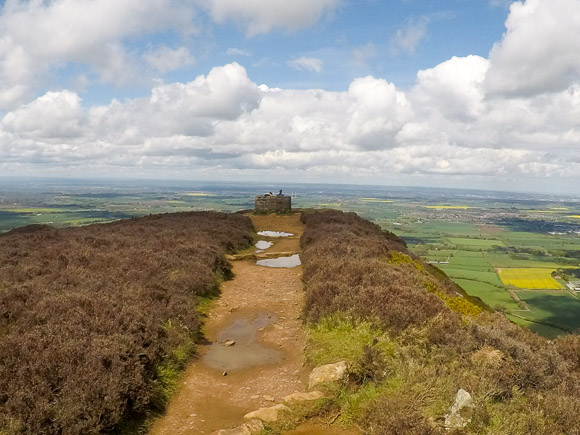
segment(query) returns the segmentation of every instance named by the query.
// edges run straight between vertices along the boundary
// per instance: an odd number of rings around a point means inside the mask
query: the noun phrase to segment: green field
[[[484,249],[493,247],[494,246],[502,246],[505,244],[500,240],[490,239],[468,238],[449,238],[449,242],[457,246],[475,247]]]
[[[499,307],[503,311],[528,318],[516,320],[521,324],[529,323],[530,329],[548,336],[554,332],[553,327],[531,322],[549,322],[558,318],[564,319],[568,329],[580,328],[580,309],[575,299],[564,290],[554,293],[522,295],[531,311],[525,311],[514,301],[495,269],[542,269],[544,275],[558,269],[580,268],[580,221],[569,216],[580,216],[580,203],[566,199],[548,199],[519,193],[515,201],[513,195],[461,195],[455,191],[444,191],[357,186],[270,185],[261,183],[153,182],[93,182],[85,183],[43,180],[36,183],[26,182],[0,185],[0,232],[31,224],[46,224],[58,227],[86,224],[160,213],[203,210],[235,211],[253,208],[254,196],[281,188],[293,193],[293,206],[300,208],[332,208],[355,212],[403,238],[411,250],[425,260],[433,262],[469,294],[480,298],[491,307]]]
[[[473,209],[485,210],[488,214],[501,209],[497,204],[471,203],[468,208],[457,207],[451,208],[428,209],[420,212],[415,208],[407,208],[404,218],[397,217],[399,229],[385,222],[385,227],[406,239],[411,249],[425,260],[434,263],[469,294],[480,298],[491,307],[529,319],[511,318],[519,324],[524,324],[534,331],[549,337],[564,333],[562,329],[549,325],[553,323],[564,329],[580,328],[580,306],[574,298],[550,275],[554,270],[577,267],[580,260],[580,235],[569,230],[564,232],[560,228],[569,220],[570,210],[576,210],[579,205],[562,207],[557,203],[551,208],[549,204],[535,209],[523,206],[515,208],[518,218],[498,222],[491,219],[483,223],[475,217]],[[542,294],[524,295],[531,302],[527,305],[517,304],[508,291],[508,286],[529,288],[548,288],[561,289],[555,294]],[[498,269],[526,269],[519,281],[502,282],[496,271]],[[504,208],[513,214],[514,205]],[[559,317],[566,320],[560,323],[553,321]],[[546,214],[540,210],[550,210]]]
[[[520,308],[505,288],[484,282],[464,279],[456,278],[453,280],[464,289],[469,294],[480,298],[492,308],[511,311],[519,311]]]
[[[502,287],[503,285],[496,272],[483,271],[467,269],[461,269],[452,267],[452,265],[439,265],[439,268],[445,272],[449,277],[456,279],[466,279],[490,284],[495,286]]]
[[[566,291],[530,291],[520,290],[515,292],[520,299],[526,303],[530,307],[530,312],[526,312],[524,316],[532,320],[541,321],[570,330],[576,330],[580,328],[580,323],[578,314],[580,310],[580,301]]]

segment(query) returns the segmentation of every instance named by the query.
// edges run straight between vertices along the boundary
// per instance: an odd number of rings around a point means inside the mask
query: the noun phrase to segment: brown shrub
[[[424,290],[429,278],[425,272],[417,268],[416,259],[405,247],[404,243],[393,234],[384,232],[376,225],[360,218],[356,214],[326,211],[315,213],[303,213],[302,219],[306,227],[301,243],[303,247],[302,257],[304,270],[303,277],[307,286],[307,298],[305,306],[305,317],[311,321],[316,321],[322,317],[337,311],[346,312],[356,317],[376,320],[382,326],[396,332],[413,325],[422,324],[443,310],[444,306],[440,299]],[[392,264],[390,252],[401,252],[414,261]]]
[[[160,215],[105,224],[58,230],[43,226],[15,231],[0,236],[0,409],[0,431],[54,434],[88,434],[110,429],[128,415],[142,412],[156,402],[164,380],[159,377],[158,366],[172,357],[173,351],[194,341],[199,333],[200,320],[195,310],[198,298],[215,294],[219,278],[231,276],[231,268],[224,258],[225,251],[249,246],[251,223],[245,216],[204,212]]]
[[[304,311],[306,320],[314,322],[327,315],[337,312],[346,312],[353,318],[374,322],[378,334],[386,332],[397,344],[393,374],[386,370],[385,362],[373,347],[365,348],[361,359],[354,362],[352,379],[358,383],[381,382],[385,373],[391,390],[381,394],[358,420],[370,434],[431,433],[440,429],[430,424],[430,418],[442,419],[448,411],[459,388],[466,388],[476,401],[473,422],[466,430],[470,433],[559,433],[580,434],[580,337],[572,336],[557,339],[553,343],[507,320],[503,315],[480,311],[472,299],[462,300],[457,293],[459,289],[437,270],[418,261],[395,236],[350,213],[328,211],[317,213],[304,213],[302,219],[306,226],[302,241],[303,251],[302,257],[307,294]]]
[[[415,435],[425,435],[437,433],[427,420],[422,416],[420,403],[406,396],[382,396],[370,406],[366,410],[363,419],[365,422],[365,433],[375,435],[398,435],[402,434]]]

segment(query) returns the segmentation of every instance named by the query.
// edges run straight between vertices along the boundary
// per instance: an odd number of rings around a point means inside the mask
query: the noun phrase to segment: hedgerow
[[[200,318],[195,308],[199,299],[217,294],[220,280],[231,276],[231,268],[224,256],[226,252],[250,246],[251,221],[245,216],[203,212],[160,215],[77,228],[55,229],[45,226],[26,227],[0,236],[0,433],[63,434],[88,434],[111,430],[120,422],[140,415],[154,407],[162,407],[175,380],[175,371],[184,364],[194,350],[200,327]]]

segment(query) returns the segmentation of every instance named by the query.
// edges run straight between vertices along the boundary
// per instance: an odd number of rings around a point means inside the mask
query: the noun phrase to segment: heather
[[[160,215],[77,228],[56,229],[46,226],[26,227],[1,235],[0,243],[0,433],[88,434],[112,430],[120,424],[138,418],[150,410],[163,408],[176,380],[176,374],[195,350],[195,342],[199,335],[201,320],[196,307],[198,303],[218,293],[220,281],[231,277],[231,269],[223,254],[250,246],[252,225],[249,218],[236,214],[200,212]]]
[[[358,425],[363,433],[378,434],[480,433],[485,434],[580,434],[578,414],[580,410],[580,339],[574,335],[550,341],[508,321],[503,315],[492,312],[478,300],[470,298],[436,269],[423,263],[409,252],[400,239],[351,213],[325,211],[302,213],[306,229],[302,238],[304,277],[307,298],[304,313],[309,332],[308,360],[314,365],[346,360],[349,365],[349,377],[344,383],[332,390],[338,415],[332,418],[342,423]],[[446,427],[446,417],[459,389],[464,389],[472,395],[474,406],[463,427]]]

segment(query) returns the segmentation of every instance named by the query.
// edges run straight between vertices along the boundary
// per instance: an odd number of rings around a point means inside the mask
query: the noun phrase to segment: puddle
[[[266,241],[262,240],[259,240],[255,245],[256,248],[261,251],[265,250],[269,248],[273,245],[273,242]]]
[[[273,231],[261,231],[256,234],[266,237],[287,237],[295,235],[292,233]]]
[[[257,317],[253,320],[246,318],[241,318],[236,320],[219,334],[216,342],[212,343],[208,352],[203,358],[204,363],[208,366],[219,370],[230,371],[245,369],[245,368],[267,364],[272,364],[281,360],[283,356],[281,351],[266,348],[257,341],[257,331],[261,328],[273,323],[277,320],[276,316],[265,314]],[[227,340],[234,340],[236,345],[230,346],[225,346],[221,343]]]
[[[299,254],[297,254],[287,257],[281,257],[269,259],[258,260],[257,265],[269,267],[274,268],[292,268],[296,267],[302,263],[300,259]]]

